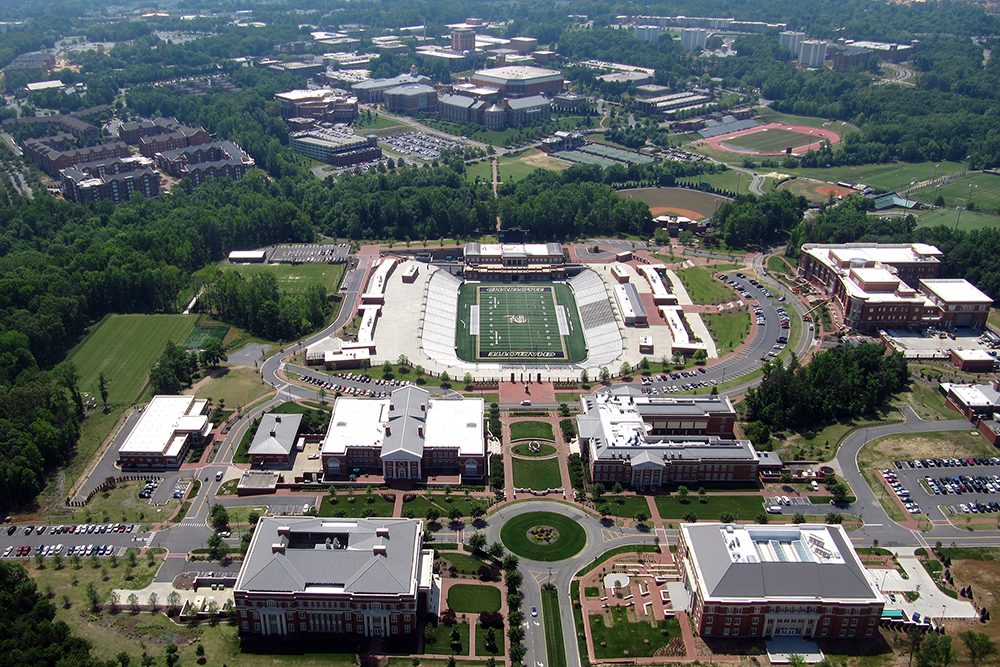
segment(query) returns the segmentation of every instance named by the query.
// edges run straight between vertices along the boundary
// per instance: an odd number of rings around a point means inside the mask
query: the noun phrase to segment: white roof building
[[[179,456],[191,435],[207,436],[212,427],[207,415],[202,414],[208,404],[207,400],[185,395],[156,395],[143,410],[140,418],[119,448],[119,455],[158,457],[169,459]]]

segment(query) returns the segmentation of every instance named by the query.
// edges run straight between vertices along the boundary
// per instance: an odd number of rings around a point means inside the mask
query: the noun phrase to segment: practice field
[[[459,310],[456,331],[456,347],[459,358],[468,361],[536,361],[571,363],[583,360],[587,353],[579,314],[570,286],[563,284],[535,284],[509,285],[465,283],[461,288],[458,305]]]
[[[958,203],[963,203],[971,200],[974,204],[976,209],[985,212],[993,213],[1000,210],[1000,175],[989,173],[969,173],[961,177],[950,179],[943,183],[915,190],[911,194],[911,198],[932,205],[939,197],[943,198],[945,207],[953,207]]]
[[[650,209],[651,215],[655,216],[668,214],[685,216],[694,220],[701,220],[712,216],[727,198],[720,195],[684,188],[640,188],[620,191],[619,194],[624,198],[644,202]]]
[[[223,265],[219,267],[224,270],[234,269],[247,278],[256,273],[267,272],[275,274],[280,291],[290,293],[300,293],[312,285],[322,285],[330,295],[336,293],[345,271],[345,264],[341,263],[333,264],[319,263],[294,265],[288,264],[275,264],[271,265],[257,264],[247,264]]]
[[[821,181],[807,178],[794,178],[784,182],[778,186],[778,189],[787,190],[795,195],[805,197],[809,202],[820,203],[827,202],[831,197],[835,199],[860,193],[855,190]]]
[[[98,400],[98,377],[103,370],[108,382],[109,403],[115,405],[127,405],[136,401],[145,385],[150,369],[162,353],[168,340],[179,344],[187,338],[199,317],[194,315],[129,314],[125,315],[110,315],[94,326],[91,332],[71,353],[68,359],[78,370],[80,391],[89,392]]]
[[[819,147],[824,140],[834,145],[840,141],[840,135],[829,129],[804,126],[786,125],[774,123],[707,139],[703,143],[716,149],[737,153],[752,155],[783,155],[787,149],[791,149],[791,153],[798,155]]]

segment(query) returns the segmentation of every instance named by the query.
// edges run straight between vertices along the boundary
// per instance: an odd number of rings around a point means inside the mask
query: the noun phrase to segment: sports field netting
[[[467,361],[576,362],[586,358],[586,348],[579,314],[570,286],[563,284],[526,284],[522,285],[465,283],[460,289],[458,322],[456,328],[456,352],[460,358]]]

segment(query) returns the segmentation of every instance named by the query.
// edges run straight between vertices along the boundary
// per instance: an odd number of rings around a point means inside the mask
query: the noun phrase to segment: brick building
[[[348,166],[378,160],[383,156],[375,135],[356,135],[352,132],[326,128],[316,128],[308,131],[292,133],[289,137],[289,147],[313,159],[337,166]]]
[[[703,637],[760,638],[795,636],[817,639],[863,639],[875,636],[884,606],[884,599],[870,581],[843,527],[838,525],[732,525],[717,523],[682,524],[679,535],[678,554],[685,586],[691,594],[690,617],[695,630]]]
[[[241,180],[248,170],[254,166],[254,162],[238,145],[231,141],[222,141],[171,150],[155,154],[158,167],[175,178],[190,178],[195,185],[200,185],[206,181],[218,178],[227,178],[233,180]]]
[[[153,397],[142,411],[140,417],[119,447],[119,464],[122,469],[177,469],[183,461],[189,447],[193,442],[202,441],[210,436],[213,426],[207,418],[208,401],[190,396],[157,395]]]
[[[390,637],[415,633],[424,613],[437,614],[440,602],[440,580],[433,572],[433,550],[423,548],[423,521],[411,519],[332,519],[276,516],[260,519],[234,585],[234,604],[240,635],[248,639],[263,637],[300,637],[319,634],[352,637]]]
[[[430,475],[455,475],[467,479],[480,479],[486,475],[487,465],[483,417],[485,404],[481,398],[448,399],[432,398],[426,390],[410,386],[397,389],[386,399],[377,400],[343,397],[337,399],[321,449],[324,472],[327,480],[341,479],[357,472],[380,475],[388,482],[395,480],[420,480]]]
[[[504,66],[476,71],[471,78],[471,82],[477,86],[484,87],[496,88],[506,97],[526,97],[545,94],[552,95],[560,92],[563,87],[563,77],[560,71],[530,66]]]
[[[577,420],[582,455],[590,467],[593,480],[608,483],[620,482],[635,487],[651,488],[676,483],[756,481],[763,468],[781,467],[780,459],[769,453],[757,453],[750,441],[733,437],[736,413],[726,396],[650,397],[629,386],[601,391],[581,398],[582,413]]]
[[[248,454],[253,468],[291,468],[296,451],[296,443],[302,419],[302,414],[284,414],[266,413],[261,418],[260,422],[248,449]]]
[[[63,195],[67,200],[79,203],[91,203],[99,201],[110,201],[117,204],[139,194],[147,198],[159,197],[160,190],[160,174],[153,170],[153,160],[138,156],[79,164],[61,171]]]
[[[972,328],[981,331],[985,326],[993,299],[965,280],[961,279],[920,279],[919,289],[937,310],[938,326],[945,329],[962,328]]]
[[[130,154],[127,145],[120,141],[113,141],[92,146],[75,148],[75,137],[67,133],[34,139],[27,139],[22,142],[25,158],[54,178],[60,175],[60,171],[78,164],[125,158]]]
[[[400,113],[411,114],[428,112],[437,110],[438,104],[437,92],[434,87],[426,84],[406,84],[383,91],[383,98],[386,108],[391,111]]]
[[[305,118],[336,123],[348,123],[354,120],[358,114],[358,97],[350,96],[329,88],[318,89],[301,89],[278,93],[274,96],[281,104],[282,117],[286,120],[293,118]]]

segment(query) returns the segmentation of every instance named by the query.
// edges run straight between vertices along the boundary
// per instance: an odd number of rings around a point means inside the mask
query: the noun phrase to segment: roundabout
[[[583,549],[587,542],[587,534],[584,528],[567,516],[551,512],[537,511],[524,513],[510,519],[503,524],[500,533],[501,540],[507,549],[520,557],[534,561],[549,562],[564,560],[573,557]]]

